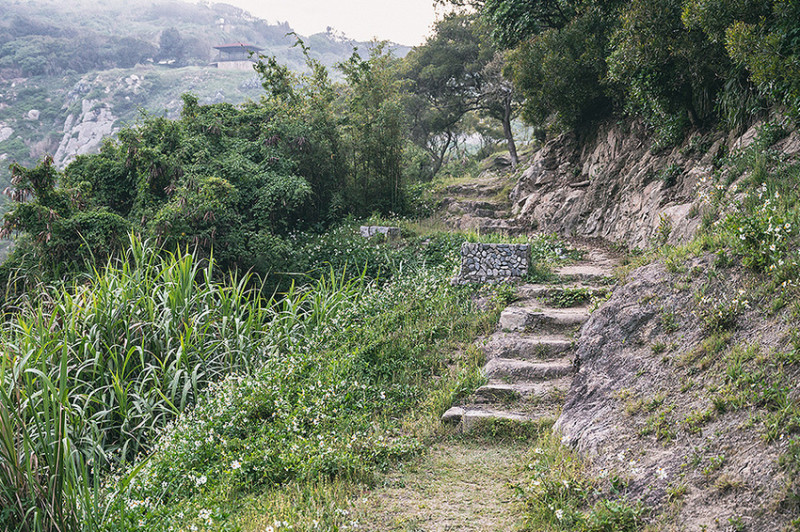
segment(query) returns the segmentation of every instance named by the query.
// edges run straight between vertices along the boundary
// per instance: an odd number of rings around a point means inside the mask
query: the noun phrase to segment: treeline
[[[575,0],[477,0],[468,2],[491,28],[494,43],[508,51],[509,73],[524,100],[523,117],[532,124],[566,129],[579,127],[597,118],[625,113],[642,119],[654,128],[657,149],[669,147],[680,141],[687,127],[721,123],[725,127],[737,129],[774,106],[796,119],[800,113],[800,3],[792,0],[643,0],[623,1]]]
[[[12,188],[7,191],[16,206],[5,217],[4,234],[21,233],[14,255],[3,266],[8,270],[43,271],[56,275],[83,267],[85,262],[100,263],[127,245],[127,234],[132,231],[169,249],[191,248],[208,257],[212,254],[223,270],[254,269],[261,273],[286,267],[287,236],[293,232],[328,225],[349,215],[364,216],[374,212],[402,212],[405,206],[401,185],[401,164],[404,135],[399,88],[390,57],[377,47],[367,60],[356,55],[340,66],[347,83],[333,85],[324,66],[309,58],[310,74],[298,77],[272,58],[258,65],[267,94],[261,100],[237,107],[229,104],[201,106],[195,97],[185,94],[181,118],[174,121],[159,117],[147,117],[139,126],[121,131],[117,139],[106,142],[99,154],[79,157],[61,174],[47,158],[35,169],[12,165]]]
[[[251,17],[243,10],[223,4],[208,6],[177,2],[172,3],[127,5],[121,1],[96,5],[90,3],[63,5],[34,2],[28,5],[15,5],[0,22],[0,70],[6,70],[6,77],[55,76],[116,68],[131,68],[140,63],[166,61],[175,66],[208,64],[215,55],[212,47],[228,39],[218,21],[223,20],[234,26],[241,40],[286,48],[294,42],[286,35],[292,31],[287,23],[273,24]]]
[[[395,58],[385,43],[372,45],[367,59],[356,53],[336,66],[341,82],[333,81],[328,70],[301,40],[296,44],[306,58],[306,73],[298,75],[272,57],[262,57],[256,68],[266,93],[259,101],[237,106],[222,104],[202,106],[194,96],[185,94],[182,116],[176,121],[150,116],[106,142],[99,154],[79,157],[60,173],[48,157],[35,169],[12,164],[12,185],[6,192],[15,204],[5,217],[2,235],[18,234],[16,249],[4,266],[4,279],[16,271],[37,271],[54,278],[105,261],[127,245],[129,231],[168,249],[189,248],[214,259],[222,270],[253,270],[257,273],[305,271],[306,264],[296,262],[291,236],[297,232],[322,230],[349,217],[415,213],[422,185],[444,170],[462,172],[468,155],[465,138],[478,130],[488,150],[504,137],[514,153],[511,122],[519,106],[512,85],[502,77],[502,59],[489,39],[488,29],[472,16],[450,16],[438,23],[435,35],[405,58]]]
[[[193,96],[185,96],[182,117],[176,121],[151,117],[105,144],[100,154],[80,157],[60,174],[47,159],[35,170],[13,165],[13,185],[8,192],[17,205],[5,218],[4,234],[20,233],[16,252],[4,268],[43,271],[54,275],[106,259],[126,244],[129,230],[172,249],[189,247],[214,258],[225,270],[297,271],[290,235],[298,231],[320,230],[351,216],[415,213],[417,185],[443,172],[464,172],[465,164],[505,144],[512,164],[517,160],[512,123],[519,115],[543,134],[585,127],[594,121],[624,114],[645,120],[654,130],[654,152],[676,145],[690,127],[740,127],[774,107],[797,119],[800,99],[800,3],[774,0],[731,1],[466,0],[472,9],[453,12],[438,22],[428,40],[402,59],[392,57],[385,46],[375,46],[366,60],[356,53],[337,67],[343,81],[335,83],[301,40],[297,43],[307,62],[305,75],[296,75],[274,58],[265,58],[256,66],[266,92],[262,99],[239,107],[223,104],[201,107]],[[481,138],[483,150],[467,149],[467,139]],[[160,48],[170,48],[176,39],[165,39]]]
[[[185,60],[190,57],[207,59],[209,51],[205,44],[188,40],[184,42],[177,30],[171,28],[161,33],[160,46],[145,39],[132,36],[106,36],[82,29],[66,29],[21,16],[13,16],[0,26],[0,68],[18,71],[22,76],[59,75],[70,73],[83,73],[94,69],[129,68],[148,60],[175,59]]]

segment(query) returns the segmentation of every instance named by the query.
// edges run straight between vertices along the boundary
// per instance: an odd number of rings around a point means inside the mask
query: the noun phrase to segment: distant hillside
[[[202,103],[237,102],[259,97],[263,91],[254,72],[219,70],[210,66],[217,56],[214,46],[225,42],[246,42],[263,48],[263,55],[274,56],[296,71],[305,68],[302,53],[288,23],[270,23],[228,4],[196,4],[172,1],[75,0],[67,3],[60,0],[11,1],[0,0],[0,127],[0,190],[8,184],[10,162],[33,165],[45,154],[53,154],[59,167],[68,163],[76,155],[97,150],[104,139],[136,120],[141,111],[175,117],[181,109],[180,94],[192,91]],[[354,42],[330,31],[303,38],[313,57],[330,67],[350,56],[354,48],[367,49],[372,43]],[[410,49],[396,45],[395,54],[403,57]]]

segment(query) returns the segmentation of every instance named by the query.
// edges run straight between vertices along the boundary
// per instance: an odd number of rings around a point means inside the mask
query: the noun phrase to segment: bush
[[[732,249],[741,255],[743,265],[758,271],[772,271],[779,267],[787,266],[786,261],[791,260],[790,251],[793,246],[793,239],[797,235],[799,218],[796,210],[787,211],[781,200],[780,192],[770,193],[766,184],[762,184],[747,200],[725,218],[724,226],[731,234]]]
[[[558,127],[573,128],[599,117],[610,109],[601,81],[606,77],[605,51],[608,37],[607,21],[597,13],[590,11],[586,15],[577,18],[561,30],[548,30],[521,44],[511,55],[510,62],[515,84],[526,99],[522,112],[525,119],[534,125],[544,125],[554,115]]]

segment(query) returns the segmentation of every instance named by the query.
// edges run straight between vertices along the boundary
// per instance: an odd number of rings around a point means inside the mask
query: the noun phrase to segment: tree
[[[726,117],[731,115],[738,116],[737,111],[752,107],[746,103],[753,100],[752,93],[757,91],[772,103],[783,106],[789,114],[800,115],[800,41],[800,4],[796,2],[773,0],[720,0],[713,2],[690,0],[684,6],[682,17],[687,28],[701,28],[711,42],[724,45],[733,64],[719,101],[721,109]],[[737,74],[744,74],[742,79],[737,79]]]
[[[513,167],[518,164],[518,156],[512,130],[512,119],[518,114],[520,107],[520,99],[512,81],[503,74],[507,65],[504,54],[496,51],[494,58],[485,65],[482,71],[483,83],[481,107],[483,113],[492,118],[501,122]]]
[[[343,132],[343,138],[350,165],[348,193],[354,200],[351,204],[360,206],[358,214],[364,215],[376,210],[384,214],[400,212],[404,205],[401,183],[405,124],[400,96],[400,84],[393,72],[395,61],[387,51],[385,43],[371,49],[369,60],[363,60],[357,52],[339,66],[347,82],[345,97],[347,109]]]
[[[562,0],[486,0],[483,4],[483,13],[493,27],[492,34],[498,45],[505,48],[513,47],[529,37],[551,29],[559,30],[567,25],[575,17],[574,3]]]
[[[114,45],[114,59],[116,59],[116,66],[123,68],[131,68],[147,59],[151,59],[156,55],[158,51],[152,44],[137,38],[129,37],[123,37],[115,40]]]
[[[172,27],[162,31],[159,40],[159,57],[163,60],[175,60],[178,64],[182,61],[184,54],[184,45],[183,40],[179,32],[176,28]]]
[[[434,35],[427,40],[425,44],[416,48],[406,57],[403,75],[406,81],[409,95],[406,100],[406,109],[410,117],[410,132],[412,140],[427,151],[432,161],[432,175],[436,174],[443,164],[449,151],[460,135],[462,118],[469,112],[480,109],[483,84],[482,70],[493,56],[493,50],[482,45],[479,34],[482,30],[475,16],[466,14],[450,14],[436,24]]]
[[[509,62],[515,85],[525,100],[522,110],[522,117],[528,122],[541,127],[552,125],[559,129],[571,129],[604,115],[611,107],[605,91],[604,82],[607,72],[605,60],[608,43],[608,26],[602,16],[594,10],[575,18],[560,30],[550,29],[527,39],[509,54]]]

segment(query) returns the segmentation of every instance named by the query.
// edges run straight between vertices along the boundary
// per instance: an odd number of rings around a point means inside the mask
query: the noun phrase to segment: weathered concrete
[[[399,227],[379,226],[360,226],[360,235],[365,238],[371,238],[379,234],[383,235],[390,240],[401,237],[401,231]]]

